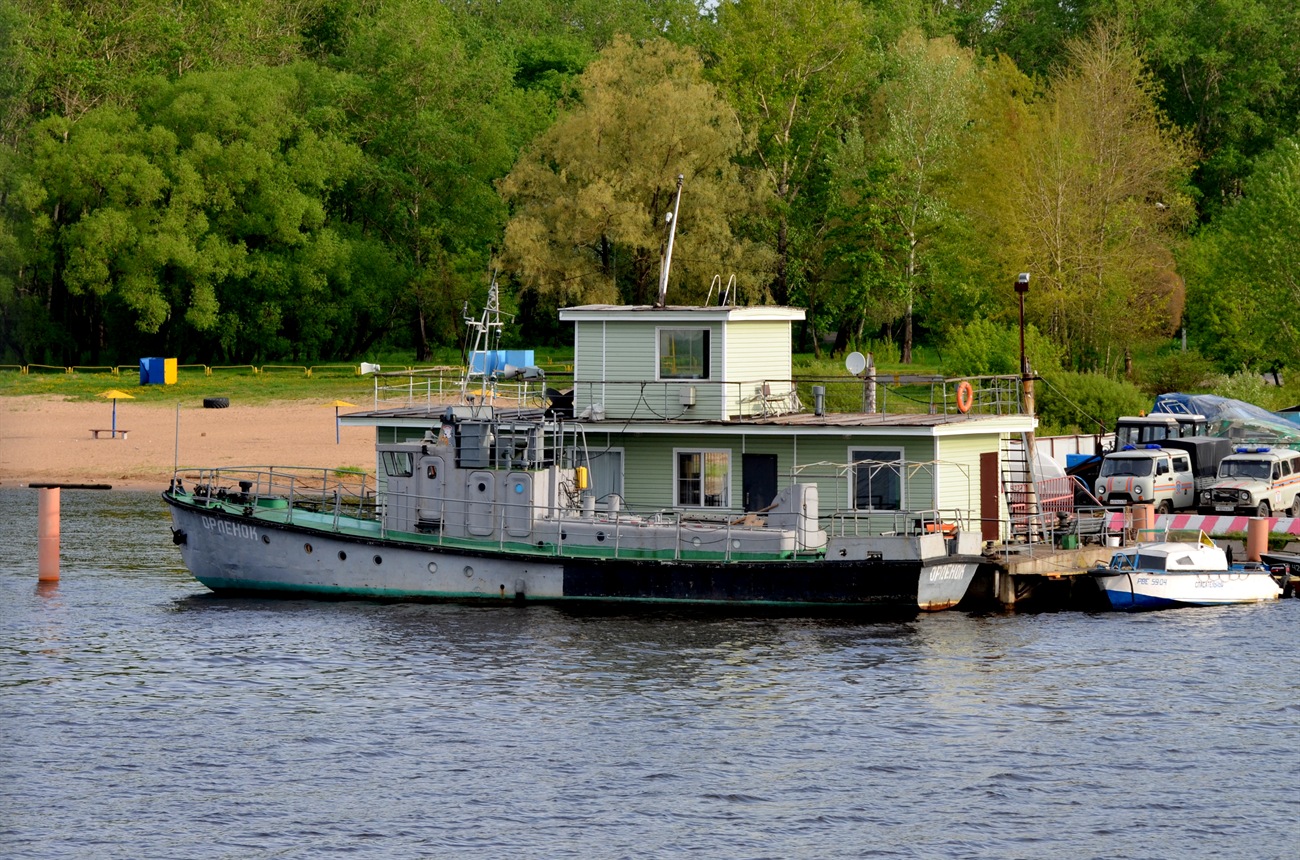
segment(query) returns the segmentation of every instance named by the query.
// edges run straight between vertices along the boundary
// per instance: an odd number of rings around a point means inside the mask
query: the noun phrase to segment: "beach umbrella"
[[[113,405],[111,432],[112,438],[116,438],[116,401],[119,399],[134,399],[132,395],[117,389],[111,389],[97,395],[100,397],[112,399]]]
[[[336,400],[324,405],[334,407],[336,419],[336,444],[340,444],[339,419],[339,407],[355,407],[355,404],[341,400]]]

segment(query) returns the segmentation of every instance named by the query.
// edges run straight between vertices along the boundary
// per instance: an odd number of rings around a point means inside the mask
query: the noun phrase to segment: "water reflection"
[[[1286,805],[1300,758],[1291,727],[1298,716],[1289,655],[1300,602],[1139,616],[1071,614],[973,617],[954,612],[900,619],[742,617],[662,611],[606,614],[551,608],[228,599],[210,595],[181,569],[159,501],[151,494],[65,494],[63,580],[51,589],[36,588],[34,493],[0,492],[0,729],[0,778],[10,787],[0,833],[6,857],[173,856],[315,857],[336,851],[375,856],[546,857],[737,856],[1134,856],[1133,829],[1166,853],[1199,856],[1211,835],[1222,854],[1288,857],[1294,842]]]

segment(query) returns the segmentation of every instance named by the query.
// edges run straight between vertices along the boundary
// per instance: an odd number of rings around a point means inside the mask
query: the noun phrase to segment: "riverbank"
[[[234,402],[226,409],[206,409],[199,403],[165,404],[120,401],[117,405],[117,427],[128,432],[125,438],[113,438],[103,431],[96,440],[90,430],[112,427],[112,403],[73,401],[57,395],[0,396],[0,486],[17,487],[41,482],[106,483],[117,489],[162,490],[178,462],[181,467],[255,465],[283,465],[374,469],[374,431],[370,428],[342,427],[336,445],[334,409],[322,402],[298,401],[247,405]]]

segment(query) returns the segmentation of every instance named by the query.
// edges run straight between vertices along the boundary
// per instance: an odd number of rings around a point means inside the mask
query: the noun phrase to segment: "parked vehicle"
[[[1166,413],[1153,413],[1142,416],[1126,416],[1118,418],[1116,422],[1115,451],[1121,450],[1127,446],[1139,447],[1151,443],[1162,444],[1165,440],[1172,439],[1205,436],[1208,432],[1206,419],[1203,415]]]
[[[1236,513],[1269,517],[1276,511],[1285,511],[1287,516],[1300,518],[1300,452],[1266,446],[1240,446],[1220,463],[1217,478],[1211,487],[1200,491],[1198,501],[1200,513]]]
[[[1153,504],[1160,514],[1196,507],[1199,492],[1209,487],[1217,478],[1217,468],[1220,462],[1232,450],[1229,440],[1201,436],[1197,437],[1167,439],[1161,444],[1149,443],[1140,447],[1130,446],[1108,454],[1103,458],[1095,487],[1097,499],[1108,505]]]

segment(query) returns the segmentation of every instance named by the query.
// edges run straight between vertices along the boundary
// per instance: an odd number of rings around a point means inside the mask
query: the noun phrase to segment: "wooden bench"
[[[124,441],[127,437],[128,431],[123,429],[100,428],[100,429],[91,428],[89,432],[91,432],[94,439],[99,439],[101,434],[110,434],[110,438],[115,438],[120,436]]]

